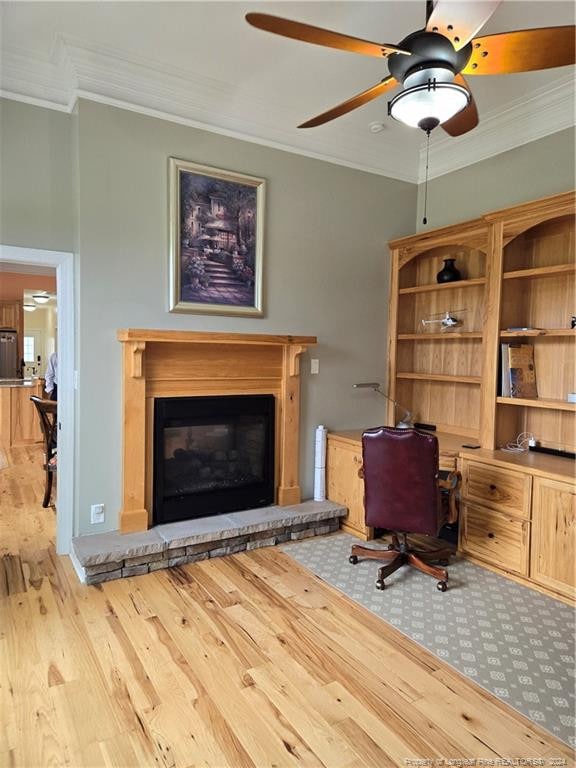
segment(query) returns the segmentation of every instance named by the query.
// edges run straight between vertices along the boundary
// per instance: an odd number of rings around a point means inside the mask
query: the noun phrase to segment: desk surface
[[[575,460],[549,455],[530,452],[521,454],[511,453],[500,450],[474,449],[465,449],[463,445],[475,442],[469,437],[452,433],[433,432],[439,441],[440,459],[441,464],[451,459],[462,458],[495,464],[504,468],[573,483],[576,475],[576,464]],[[329,435],[360,448],[363,429],[353,430],[331,431]]]

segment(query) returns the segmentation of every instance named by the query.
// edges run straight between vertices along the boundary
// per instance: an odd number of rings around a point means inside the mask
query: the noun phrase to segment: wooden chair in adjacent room
[[[47,508],[50,504],[50,500],[52,491],[53,477],[56,472],[56,460],[55,462],[57,439],[57,402],[50,400],[46,400],[36,396],[31,396],[31,400],[36,408],[39,418],[44,441],[44,459],[43,468],[45,472],[45,487],[42,507]]]
[[[448,564],[448,559],[453,553],[453,549],[418,550],[409,546],[406,534],[423,534],[436,537],[444,524],[455,522],[457,512],[454,495],[458,484],[458,473],[451,473],[446,480],[440,479],[438,439],[434,436],[411,429],[381,427],[364,432],[362,438],[365,518],[367,526],[392,531],[392,543],[386,551],[353,544],[349,561],[355,565],[359,558],[377,559],[385,563],[378,571],[377,588],[385,589],[385,578],[404,565],[409,565],[437,579],[437,588],[443,592],[447,589],[448,573],[443,566]],[[446,489],[450,495],[447,503],[443,503],[442,489]]]

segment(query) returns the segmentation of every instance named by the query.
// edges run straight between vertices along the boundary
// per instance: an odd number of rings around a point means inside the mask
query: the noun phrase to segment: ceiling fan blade
[[[470,102],[467,107],[450,119],[444,122],[441,126],[446,133],[453,137],[463,135],[477,126],[479,122],[477,108],[472,93]],[[470,92],[469,86],[465,80],[461,75],[456,75],[454,82],[464,87]]]
[[[477,2],[450,0],[438,0],[427,22],[426,30],[440,33],[451,40],[456,50],[463,48],[488,20],[502,0],[481,0]]]
[[[321,125],[345,114],[371,101],[394,87],[399,83],[391,76],[381,82],[333,108],[313,118],[298,126],[298,128],[306,128],[315,127]]]
[[[566,26],[520,30],[479,37],[472,40],[473,52],[466,66],[461,72],[468,75],[487,75],[516,73],[569,65],[575,63],[575,26]]]
[[[384,58],[394,53],[410,55],[408,51],[404,51],[395,45],[375,43],[307,24],[267,14],[257,13],[250,13],[245,16],[247,22],[256,28],[286,37],[306,42],[378,58]]]

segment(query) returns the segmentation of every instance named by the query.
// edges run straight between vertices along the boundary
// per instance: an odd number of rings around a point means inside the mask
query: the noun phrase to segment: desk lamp
[[[353,388],[366,389],[371,389],[379,394],[391,402],[404,413],[403,417],[394,425],[399,429],[406,429],[413,428],[412,413],[407,409],[382,391],[378,382],[369,382],[365,383],[357,383],[353,384]]]

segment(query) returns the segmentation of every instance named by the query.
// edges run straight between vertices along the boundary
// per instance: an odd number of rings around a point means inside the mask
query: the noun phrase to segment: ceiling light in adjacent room
[[[35,304],[31,303],[24,303],[23,306],[24,311],[31,312],[35,311],[36,309],[37,308]]]
[[[42,294],[34,294],[32,297],[35,303],[38,304],[43,304],[47,303],[50,299],[50,296],[45,293],[40,293]]]

